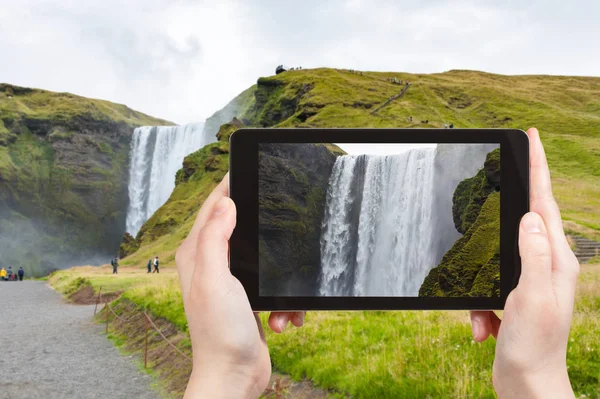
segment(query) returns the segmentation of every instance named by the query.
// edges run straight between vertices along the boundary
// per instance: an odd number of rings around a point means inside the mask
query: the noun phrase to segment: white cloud
[[[600,27],[595,19],[600,13],[600,3],[594,1],[546,2],[449,1],[338,0],[293,2],[280,0],[248,2],[242,0],[206,1],[129,1],[107,0],[102,2],[49,0],[39,1],[23,0],[19,2],[0,0],[0,81],[100,98],[122,103],[149,114],[182,123],[203,120],[260,77],[272,74],[277,64],[308,67],[328,66],[354,69],[419,72],[439,72],[450,69],[474,69],[511,74],[597,75],[600,55],[597,49]]]

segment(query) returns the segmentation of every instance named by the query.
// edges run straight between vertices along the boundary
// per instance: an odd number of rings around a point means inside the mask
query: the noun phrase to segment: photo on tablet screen
[[[351,297],[500,297],[500,144],[313,143],[258,143],[259,295],[273,297],[283,296],[306,297],[324,296]]]

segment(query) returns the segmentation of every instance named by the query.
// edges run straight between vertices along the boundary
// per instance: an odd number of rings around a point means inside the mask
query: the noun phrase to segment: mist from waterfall
[[[183,159],[191,153],[216,140],[215,135],[208,135],[204,130],[204,123],[198,123],[179,126],[147,126],[135,128],[131,145],[129,179],[129,203],[126,220],[126,231],[135,237],[141,227],[154,213],[161,206],[167,201],[175,186],[175,174],[182,166]]]
[[[416,296],[425,277],[460,236],[453,223],[452,204],[453,193],[460,181],[476,174],[483,165],[487,153],[499,146],[495,144],[441,144],[434,148],[418,148],[396,155],[345,155],[337,158],[330,177],[321,232],[321,270],[317,295],[324,296]]]

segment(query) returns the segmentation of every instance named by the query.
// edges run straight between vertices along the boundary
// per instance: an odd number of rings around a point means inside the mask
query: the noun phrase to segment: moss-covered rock
[[[260,144],[259,150],[259,269],[261,277],[259,284],[260,294],[270,296],[286,295],[307,296],[315,295],[320,269],[320,243],[321,225],[325,204],[325,197],[332,168],[338,155],[345,154],[340,148],[333,144]]]
[[[182,226],[194,219],[204,200],[216,185],[221,181],[228,170],[228,163],[229,147],[228,142],[221,141],[205,146],[200,150],[189,155],[184,159],[183,168],[178,171],[176,177],[176,186],[168,201],[154,213],[150,219],[144,223],[137,235],[136,240],[141,246],[150,245],[159,238],[169,234],[173,234],[182,239],[187,235],[187,228],[181,231]]]
[[[419,296],[464,297],[498,297],[500,293],[500,200],[499,181],[494,178],[499,175],[499,148],[488,154],[483,168],[473,177],[465,180],[459,184],[455,191],[453,201],[453,214],[457,230],[463,234],[443,257],[439,265],[433,268],[425,279],[419,291]]]
[[[245,125],[238,119],[235,116],[231,121],[222,125],[221,126],[216,136],[219,141],[228,141],[232,133],[241,128]]]
[[[119,258],[123,258],[134,252],[138,250],[140,245],[139,241],[137,240],[127,232],[125,232],[122,243],[120,244],[119,253]]]
[[[0,84],[0,192],[0,250],[6,263],[25,267],[30,275],[39,275],[54,269],[77,264],[102,263],[116,255],[124,230],[128,196],[127,192],[129,145],[134,127],[144,124],[168,124],[169,122],[147,116],[121,105],[67,94]]]
[[[481,208],[490,192],[500,190],[500,164],[499,159],[500,149],[498,148],[487,155],[484,167],[473,177],[462,181],[457,187],[454,193],[453,200],[453,217],[456,229],[463,235],[475,221],[479,214]]]

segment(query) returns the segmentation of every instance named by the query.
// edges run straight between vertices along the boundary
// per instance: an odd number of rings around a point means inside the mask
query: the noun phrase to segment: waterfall
[[[365,155],[348,155],[338,157],[333,167],[327,194],[321,237],[321,270],[319,296],[417,296],[422,281],[431,268],[435,266],[435,253],[432,247],[433,238],[436,233],[432,215],[434,196],[434,172],[435,148],[411,149],[403,154],[385,156]]]
[[[417,296],[419,288],[428,272],[439,263],[443,256],[460,236],[454,225],[452,213],[453,194],[459,182],[476,174],[483,166],[487,153],[497,148],[498,144],[440,144],[434,149],[422,148],[395,155],[382,156],[370,155],[348,155],[338,157],[333,167],[329,182],[320,239],[321,270],[318,294],[322,296]]]
[[[135,128],[131,145],[128,194],[129,192],[129,203],[126,220],[126,231],[135,236],[143,224],[152,216],[155,211],[167,201],[175,186],[175,174],[181,168],[184,157],[210,143],[215,141],[215,137],[208,137],[203,130],[204,123],[179,126],[147,126]]]

